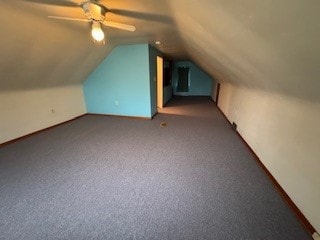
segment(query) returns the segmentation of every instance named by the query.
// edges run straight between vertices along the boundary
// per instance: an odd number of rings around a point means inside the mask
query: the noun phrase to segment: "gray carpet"
[[[277,192],[260,168],[248,150],[236,135],[210,99],[206,97],[180,97],[171,101],[166,108],[151,121],[146,120],[101,116],[85,116],[74,121],[0,148],[0,239],[177,239],[253,239],[303,240],[311,238]],[[160,122],[167,122],[167,127],[161,127]]]

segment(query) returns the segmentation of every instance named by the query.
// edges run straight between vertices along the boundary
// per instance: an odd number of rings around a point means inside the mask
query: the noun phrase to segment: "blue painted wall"
[[[207,74],[196,65],[194,63],[187,61],[182,61],[178,62],[174,62],[173,75],[173,91],[174,95],[195,96],[210,96],[211,92],[212,92],[212,88],[214,85],[214,80]],[[183,93],[175,91],[177,90],[178,78],[178,67],[189,67],[189,92],[185,92]]]
[[[142,44],[140,45],[129,45],[116,47],[88,78],[84,83],[84,93],[87,111],[89,113],[117,115],[143,117],[151,117],[154,113],[153,105],[154,97],[150,90],[153,89],[153,82],[150,78],[151,74],[149,70],[149,65],[150,61],[149,56],[149,44]]]

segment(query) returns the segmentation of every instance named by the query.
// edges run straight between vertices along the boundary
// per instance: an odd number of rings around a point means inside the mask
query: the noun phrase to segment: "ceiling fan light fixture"
[[[92,29],[91,34],[94,40],[95,40],[99,42],[103,41],[105,36],[104,37],[104,33],[102,29],[101,30],[101,26],[100,22],[94,21],[93,21],[92,25]]]

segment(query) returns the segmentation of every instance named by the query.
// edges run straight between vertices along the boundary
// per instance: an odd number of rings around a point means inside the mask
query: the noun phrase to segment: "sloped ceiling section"
[[[48,21],[47,16],[51,9],[43,5],[35,4],[19,1],[7,1],[5,0],[0,2],[0,11],[1,33],[0,44],[1,48],[0,65],[0,90],[15,89],[21,89],[41,87],[48,87],[60,85],[68,85],[83,82],[90,72],[105,56],[112,49],[112,45],[103,48],[94,46],[91,42],[87,32],[88,26],[79,23],[69,22],[62,24],[56,21]],[[54,8],[58,12],[59,9]]]
[[[221,81],[226,81],[247,86],[313,100],[320,101],[320,49],[319,45],[320,41],[320,2],[316,0],[303,1],[299,0],[266,1],[246,0],[239,1],[227,0],[177,0],[169,2],[181,36],[185,43],[187,51],[194,62]]]
[[[110,28],[104,28],[107,38],[107,44],[100,46],[94,45],[90,37],[90,24],[81,22],[47,19],[48,15],[66,16],[81,18],[85,16],[80,8],[58,6],[61,3],[69,0],[0,0],[1,35],[0,42],[1,49],[0,64],[0,90],[30,88],[82,83],[115,46],[123,44],[148,43],[152,45],[159,39],[163,44],[157,48],[169,57],[176,59],[192,60],[212,76],[219,80],[294,96],[320,102],[320,29],[319,13],[320,9],[320,2],[316,0],[303,1],[299,0],[266,1],[246,0],[239,1],[225,0],[102,0],[98,1],[113,11],[107,14],[108,19],[135,25],[137,30],[133,33]]]
[[[166,52],[170,55],[180,58],[186,58],[186,54],[175,27],[173,18],[169,14],[168,7],[165,1],[145,0],[140,1],[122,0],[98,1],[113,11],[113,13],[107,13],[107,19],[135,25],[137,29],[134,33],[103,26],[107,40],[105,45],[94,44],[90,35],[91,27],[90,23],[73,21],[66,21],[48,18],[49,15],[62,16],[80,18],[85,18],[83,10],[79,7],[70,7],[62,6],[69,0],[0,0],[0,7],[1,34],[0,43],[1,48],[0,65],[0,91],[14,89],[19,89],[56,86],[61,85],[79,84],[84,82],[87,78],[115,46],[123,44],[149,43],[154,45],[155,40],[166,42]],[[76,0],[72,2],[82,2]]]

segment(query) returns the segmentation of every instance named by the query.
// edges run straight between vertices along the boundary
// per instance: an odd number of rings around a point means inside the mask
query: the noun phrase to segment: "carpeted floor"
[[[248,150],[236,135],[210,99],[206,97],[180,97],[172,100],[152,121],[126,118],[89,115],[1,148],[0,150],[0,239],[131,239],[215,239],[219,240],[234,239],[302,240],[311,238],[279,195],[253,158]],[[168,125],[163,127],[159,125],[164,122]]]

